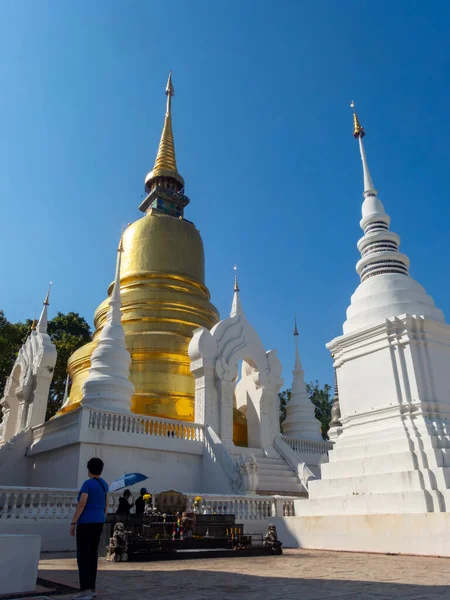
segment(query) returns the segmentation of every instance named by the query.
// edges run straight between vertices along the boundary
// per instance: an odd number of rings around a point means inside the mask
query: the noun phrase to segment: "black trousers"
[[[95,591],[98,560],[98,548],[103,528],[103,523],[83,523],[77,525],[76,530],[77,556],[77,560],[79,573],[80,589],[83,591],[91,589]]]

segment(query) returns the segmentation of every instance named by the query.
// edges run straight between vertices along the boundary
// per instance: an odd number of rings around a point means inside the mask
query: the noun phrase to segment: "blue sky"
[[[355,271],[362,191],[361,163],[352,131],[350,100],[354,99],[367,134],[365,142],[373,179],[411,263],[411,273],[426,289],[445,313],[450,315],[450,280],[448,276],[449,190],[450,4],[442,2],[403,1],[246,1],[166,0],[162,2],[141,1],[3,0],[0,6],[0,172],[1,224],[0,305],[10,320],[22,320],[39,313],[49,279],[54,281],[50,312],[76,310],[90,321],[113,276],[116,244],[123,224],[138,219],[144,176],[153,164],[163,122],[167,72],[172,69],[176,94],[173,105],[177,159],[191,202],[184,214],[200,228],[206,251],[207,284],[222,317],[229,312],[232,296],[233,264],[238,263],[243,307],[267,348],[277,348],[284,368],[285,384],[290,385],[293,359],[292,316],[297,312],[301,354],[307,380],[332,381],[331,361],[324,344],[341,333],[346,309],[359,280]]]

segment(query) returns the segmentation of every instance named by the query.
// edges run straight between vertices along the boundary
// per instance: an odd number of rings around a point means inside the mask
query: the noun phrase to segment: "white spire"
[[[364,191],[363,195],[366,196],[370,195],[377,196],[377,191],[374,186],[369,169],[363,141],[361,136],[359,136],[359,144],[363,169]]]
[[[237,267],[235,264],[234,268],[235,274],[234,288],[234,292],[232,306],[230,314],[230,317],[233,317],[237,315],[244,315],[242,308],[239,294],[240,290],[238,282],[237,271]]]
[[[48,312],[49,300],[52,283],[50,281],[46,296],[43,304],[43,308],[36,328],[39,333],[46,334],[48,325]]]
[[[358,139],[363,168],[364,185],[361,226],[364,234],[357,244],[361,257],[356,266],[356,270],[362,282],[352,297],[351,304],[347,311],[347,320],[344,326],[344,333],[381,322],[388,318],[403,314],[420,314],[439,321],[444,321],[443,313],[435,307],[432,299],[418,283],[409,276],[409,258],[399,251],[400,237],[395,233],[389,230],[390,218],[386,213],[383,204],[378,197],[370,173],[364,145],[362,139],[366,133],[360,123],[352,102],[354,128],[353,136]]]
[[[358,263],[356,269],[361,278],[361,282],[375,275],[386,273],[397,273],[408,277],[409,258],[398,251],[400,240],[398,235],[389,231],[390,219],[386,213],[383,204],[378,198],[370,173],[364,145],[362,139],[366,133],[359,120],[355,110],[355,105],[352,101],[354,127],[353,136],[358,139],[363,169],[364,190],[363,195],[365,199],[362,206],[362,218],[360,225],[364,232],[364,236],[357,244],[362,257]]]
[[[121,257],[123,250],[123,246],[122,237],[121,237],[117,254],[116,265],[115,280],[114,285],[111,296],[111,299],[109,303],[110,309],[107,316],[107,320],[112,323],[119,324],[121,323],[121,312],[120,277],[121,261]]]
[[[63,400],[60,410],[64,408],[68,404],[70,399],[69,396],[69,386],[70,378],[69,374],[67,374],[65,386],[65,388]]]
[[[129,412],[131,405],[131,398],[134,392],[134,386],[129,379],[129,373],[131,358],[125,343],[125,334],[121,323],[120,274],[121,255],[123,248],[121,239],[117,257],[115,281],[109,304],[110,308],[107,315],[105,324],[101,332],[97,346],[92,354],[89,374],[83,385],[83,393],[82,404],[113,411]]]
[[[301,364],[298,345],[298,332],[296,318],[294,328],[295,346],[295,363],[293,373],[293,380],[291,393],[291,397],[286,410],[287,416],[282,425],[283,429],[283,434],[292,437],[299,439],[312,440],[322,440],[320,423],[315,417],[315,409],[308,395],[304,377],[304,372]]]

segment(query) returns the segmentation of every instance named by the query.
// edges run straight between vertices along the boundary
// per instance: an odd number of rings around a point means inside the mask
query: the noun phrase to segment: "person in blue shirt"
[[[107,499],[108,485],[101,477],[104,465],[103,461],[99,458],[92,458],[87,462],[88,478],[82,485],[78,497],[78,501],[70,528],[70,535],[76,536],[77,552],[77,557],[80,585],[80,593],[74,596],[72,600],[91,600],[98,595],[95,592],[98,560],[98,548],[106,516],[108,503]]]

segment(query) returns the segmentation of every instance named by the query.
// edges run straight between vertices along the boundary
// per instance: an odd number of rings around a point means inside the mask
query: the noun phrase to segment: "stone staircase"
[[[252,454],[255,458],[258,466],[257,473],[257,485],[254,492],[261,495],[277,495],[300,496],[306,496],[307,492],[298,478],[296,474],[282,457],[277,453],[275,449],[271,449],[270,455],[265,454],[262,449],[254,448],[240,448],[236,447],[232,453],[234,459],[240,454]]]

